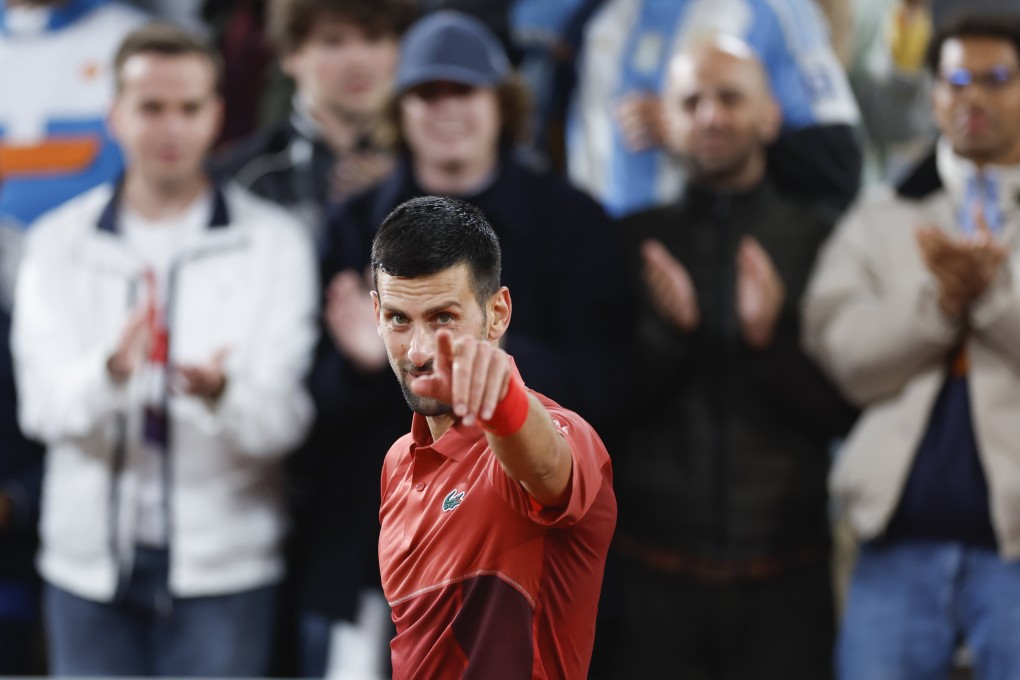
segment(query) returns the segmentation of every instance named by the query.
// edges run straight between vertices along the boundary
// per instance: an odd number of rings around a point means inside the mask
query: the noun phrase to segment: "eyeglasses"
[[[945,73],[941,73],[938,77],[939,81],[956,91],[961,91],[971,84],[975,84],[986,90],[999,90],[1013,82],[1020,73],[1017,69],[1004,65],[997,65],[985,72],[977,73],[965,68],[957,68]]]

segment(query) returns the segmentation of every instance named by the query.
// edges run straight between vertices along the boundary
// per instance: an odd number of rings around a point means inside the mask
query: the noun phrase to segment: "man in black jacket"
[[[817,250],[832,226],[802,205],[775,192],[766,176],[766,147],[780,129],[780,114],[761,66],[747,46],[728,38],[679,55],[671,64],[664,107],[669,143],[686,164],[690,181],[679,203],[631,216],[622,226],[633,261],[634,283],[644,301],[638,328],[638,395],[615,463],[620,512],[617,540],[621,627],[608,653],[611,677],[781,678],[818,680],[830,674],[834,611],[829,573],[826,503],[827,443],[853,416],[798,347],[798,303]]]

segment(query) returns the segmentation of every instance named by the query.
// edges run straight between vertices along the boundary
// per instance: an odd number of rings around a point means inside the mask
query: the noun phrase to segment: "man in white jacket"
[[[838,460],[831,479],[834,493],[863,543],[851,585],[837,653],[840,677],[847,680],[947,678],[957,644],[965,642],[973,654],[976,679],[1020,679],[1020,437],[1020,23],[1009,18],[972,16],[941,30],[932,42],[928,62],[935,79],[932,104],[941,135],[937,151],[895,190],[863,199],[841,223],[819,261],[805,301],[805,338],[809,349],[864,412]]]
[[[13,339],[23,429],[47,445],[39,568],[47,584],[46,605],[51,671],[58,675],[267,675],[277,588],[283,572],[281,545],[285,529],[279,474],[280,459],[301,442],[313,413],[302,383],[316,331],[316,280],[312,248],[299,224],[280,210],[234,186],[219,187],[209,180],[203,166],[221,121],[217,56],[206,44],[172,26],[151,25],[127,36],[115,59],[117,90],[109,121],[126,159],[126,172],[118,183],[99,187],[43,217],[30,236],[18,283]]]

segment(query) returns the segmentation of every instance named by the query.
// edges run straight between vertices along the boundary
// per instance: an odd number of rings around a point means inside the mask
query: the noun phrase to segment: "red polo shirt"
[[[542,509],[504,470],[489,447],[482,429],[456,424],[434,443],[425,418],[414,414],[411,433],[398,440],[387,454],[382,475],[380,555],[382,582],[398,632],[391,645],[394,678],[473,678],[496,680],[515,678],[586,678],[592,650],[596,614],[606,556],[617,519],[610,460],[603,444],[592,428],[576,414],[533,392],[547,409],[572,452],[573,464],[569,502],[559,509]]]

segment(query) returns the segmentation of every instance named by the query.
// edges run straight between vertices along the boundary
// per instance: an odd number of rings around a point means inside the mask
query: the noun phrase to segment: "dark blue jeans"
[[[51,674],[59,676],[157,676],[256,677],[269,675],[270,669],[277,588],[273,586],[221,596],[174,598],[167,591],[167,551],[138,548],[132,577],[121,595],[114,603],[101,603],[78,597],[51,584],[45,588],[45,609]]]
[[[919,541],[862,546],[853,574],[837,650],[839,680],[943,680],[948,677],[956,647],[965,641],[974,659],[974,677],[978,680],[1020,680],[1020,561],[1003,561],[995,551],[946,542]]]

